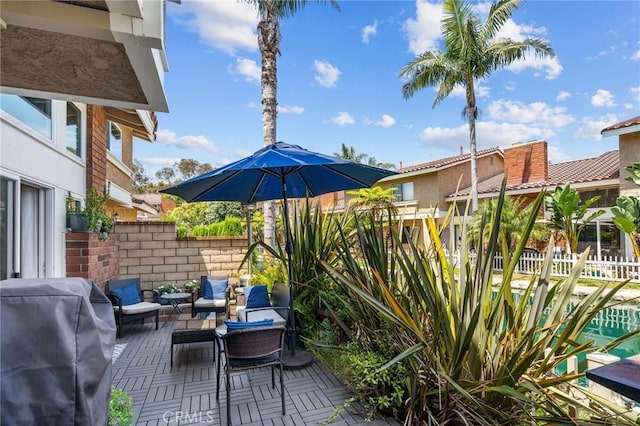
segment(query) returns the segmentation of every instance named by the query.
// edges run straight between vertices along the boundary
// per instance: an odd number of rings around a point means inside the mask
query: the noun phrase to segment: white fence
[[[633,282],[640,283],[640,259],[636,258],[604,257],[598,259],[594,256],[589,256],[579,277],[596,280],[609,281],[620,281],[629,279]],[[535,254],[523,253],[518,262],[515,271],[517,273],[528,274],[539,273],[542,267],[544,256]],[[571,258],[555,257],[553,263],[552,275],[557,276],[568,276],[576,260]],[[494,270],[501,271],[503,262],[501,254],[494,257],[493,266]],[[475,265],[475,255],[470,256],[473,267]],[[455,261],[459,262],[459,253],[453,255]]]

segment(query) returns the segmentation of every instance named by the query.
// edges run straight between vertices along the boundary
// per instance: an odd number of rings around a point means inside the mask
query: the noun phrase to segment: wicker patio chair
[[[265,327],[256,327],[230,331],[219,337],[223,344],[223,349],[218,352],[216,386],[216,400],[219,400],[219,388],[221,359],[224,355],[225,366],[227,425],[231,425],[230,414],[230,379],[231,373],[241,371],[271,366],[272,385],[275,389],[275,368],[279,367],[280,381],[280,390],[282,405],[282,414],[285,414],[284,380],[282,359],[285,330],[284,326],[269,326]]]

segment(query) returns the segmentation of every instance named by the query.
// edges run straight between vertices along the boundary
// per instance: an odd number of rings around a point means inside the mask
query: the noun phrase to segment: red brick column
[[[87,105],[87,131],[86,174],[87,190],[92,187],[96,187],[100,192],[105,191],[107,171],[107,119],[103,107],[94,105]]]
[[[109,240],[105,242],[100,241],[96,233],[66,233],[66,277],[80,277],[94,280],[103,291],[108,280],[118,278],[119,266],[119,235],[111,234]]]

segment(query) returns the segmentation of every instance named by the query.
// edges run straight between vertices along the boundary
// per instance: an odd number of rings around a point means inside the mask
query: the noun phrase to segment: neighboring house
[[[611,209],[620,193],[620,168],[618,151],[608,151],[597,157],[554,164],[548,162],[546,141],[517,142],[502,151],[498,147],[478,151],[479,201],[497,197],[503,178],[507,177],[507,194],[516,197],[523,197],[527,203],[534,199],[542,189],[550,191],[567,183],[580,192],[583,200],[597,195],[601,197],[593,208],[604,209],[606,213],[585,229],[579,251],[591,244],[596,255],[623,255],[629,253],[623,241],[624,235],[614,227],[611,217]],[[468,203],[470,191],[469,168],[469,154],[463,154],[399,169],[400,174],[383,179],[379,183],[382,188],[396,187],[400,199],[395,203],[399,210],[398,218],[405,229],[421,240],[426,232],[425,218],[434,217],[438,224],[442,223],[452,203],[456,202],[458,211],[453,220],[453,236],[447,228],[442,235],[443,243],[448,247],[458,243],[461,231],[460,222]]]
[[[624,179],[629,175],[624,168],[640,162],[640,115],[627,120],[613,125],[606,128],[601,131],[602,137],[618,136],[619,140],[620,174],[621,178],[620,183],[620,195],[631,195],[640,196],[640,187]]]
[[[449,206],[446,198],[458,189],[470,186],[470,154],[462,154],[402,168],[397,170],[399,174],[388,177],[379,182],[379,186],[383,188],[396,187],[398,217],[402,222],[405,231],[413,234],[417,232],[424,236],[425,228],[425,218],[434,217],[439,224],[445,219]],[[498,147],[478,150],[478,176],[481,181],[488,179],[504,171],[504,154]],[[443,237],[443,241],[449,241],[449,234],[447,229]],[[452,238],[458,238],[458,229]]]
[[[160,219],[162,212],[162,194],[156,193],[148,193],[146,194],[137,194],[133,195],[133,201],[135,204],[140,206],[137,213],[137,220],[151,220]]]
[[[592,207],[591,211],[602,209],[606,212],[585,228],[578,245],[578,252],[582,251],[588,246],[592,246],[592,252],[598,256],[628,253],[621,249],[623,234],[613,225],[611,209],[619,195],[619,151],[609,151],[595,157],[553,164],[548,162],[546,141],[534,141],[525,143],[515,143],[504,150],[504,172],[478,183],[479,201],[497,197],[503,178],[507,177],[506,193],[511,196],[524,198],[526,204],[531,201],[543,190],[552,191],[558,186],[570,184],[571,188],[577,190],[583,200],[596,196],[601,197]],[[457,195],[465,199],[469,196],[470,188],[465,188]],[[455,193],[446,198],[448,202],[454,202],[456,198]]]
[[[53,1],[5,1],[0,10],[0,207],[0,279],[15,277],[64,277],[69,271],[66,259],[66,198],[68,194],[83,203],[88,188],[93,187],[109,192],[108,210],[123,219],[136,218],[136,210],[131,198],[133,161],[132,142],[134,137],[154,141],[157,124],[153,111],[168,111],[163,85],[164,73],[167,69],[164,47],[165,3],[157,0]]]

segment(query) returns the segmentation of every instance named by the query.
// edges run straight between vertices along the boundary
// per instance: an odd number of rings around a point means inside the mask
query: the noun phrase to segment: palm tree
[[[514,252],[522,237],[523,231],[528,220],[533,214],[534,204],[525,205],[525,201],[522,197],[514,198],[505,195],[501,209],[500,225],[498,237],[498,246],[503,247],[510,253]],[[483,222],[487,220],[492,220],[497,213],[498,199],[492,199],[486,201],[481,204],[479,209],[474,213],[467,229],[469,239],[473,241],[477,248],[480,240],[480,233],[483,232],[483,241],[489,241],[491,228],[487,227],[483,227]],[[536,222],[531,229],[529,240],[534,243],[537,243],[544,240],[548,240],[546,226],[541,223]],[[482,217],[486,215],[489,219]]]
[[[263,124],[263,145],[266,146],[276,142],[277,91],[277,62],[276,58],[279,53],[280,35],[280,28],[279,21],[293,15],[307,4],[309,0],[245,0],[256,7],[260,15],[260,20],[257,27],[258,33],[258,42],[262,60],[261,73],[262,106]],[[271,201],[263,204],[264,223],[264,242],[271,247],[275,247],[275,203]],[[338,10],[339,8],[336,0],[327,0]],[[324,3],[328,2],[326,0],[315,0]]]
[[[537,57],[553,56],[553,50],[543,39],[527,39],[520,42],[505,38],[498,38],[498,32],[514,11],[521,4],[521,0],[502,0],[494,2],[484,23],[476,16],[472,14],[472,3],[461,0],[444,0],[444,13],[442,23],[443,51],[428,51],[419,55],[402,69],[400,75],[408,81],[402,87],[404,99],[412,97],[415,92],[426,87],[437,87],[437,93],[433,103],[434,108],[451,93],[456,86],[464,87],[466,95],[466,105],[463,111],[463,116],[468,118],[470,137],[472,211],[478,210],[476,150],[476,133],[475,122],[478,116],[475,92],[475,81],[487,78],[493,71],[503,68],[515,61],[524,58],[527,51],[533,49]]]
[[[334,156],[341,158],[359,163],[363,163],[364,160],[368,157],[367,154],[356,154],[355,148],[352,146],[348,146],[342,143],[341,148],[341,153],[334,153]]]
[[[397,189],[393,187],[387,189],[383,189],[377,185],[371,188],[364,188],[357,190],[347,191],[347,194],[355,196],[355,197],[349,200],[349,205],[355,208],[355,209],[367,212],[376,220],[380,220],[384,212],[388,212],[391,214],[396,214],[398,210],[394,203],[396,196],[393,192]]]

